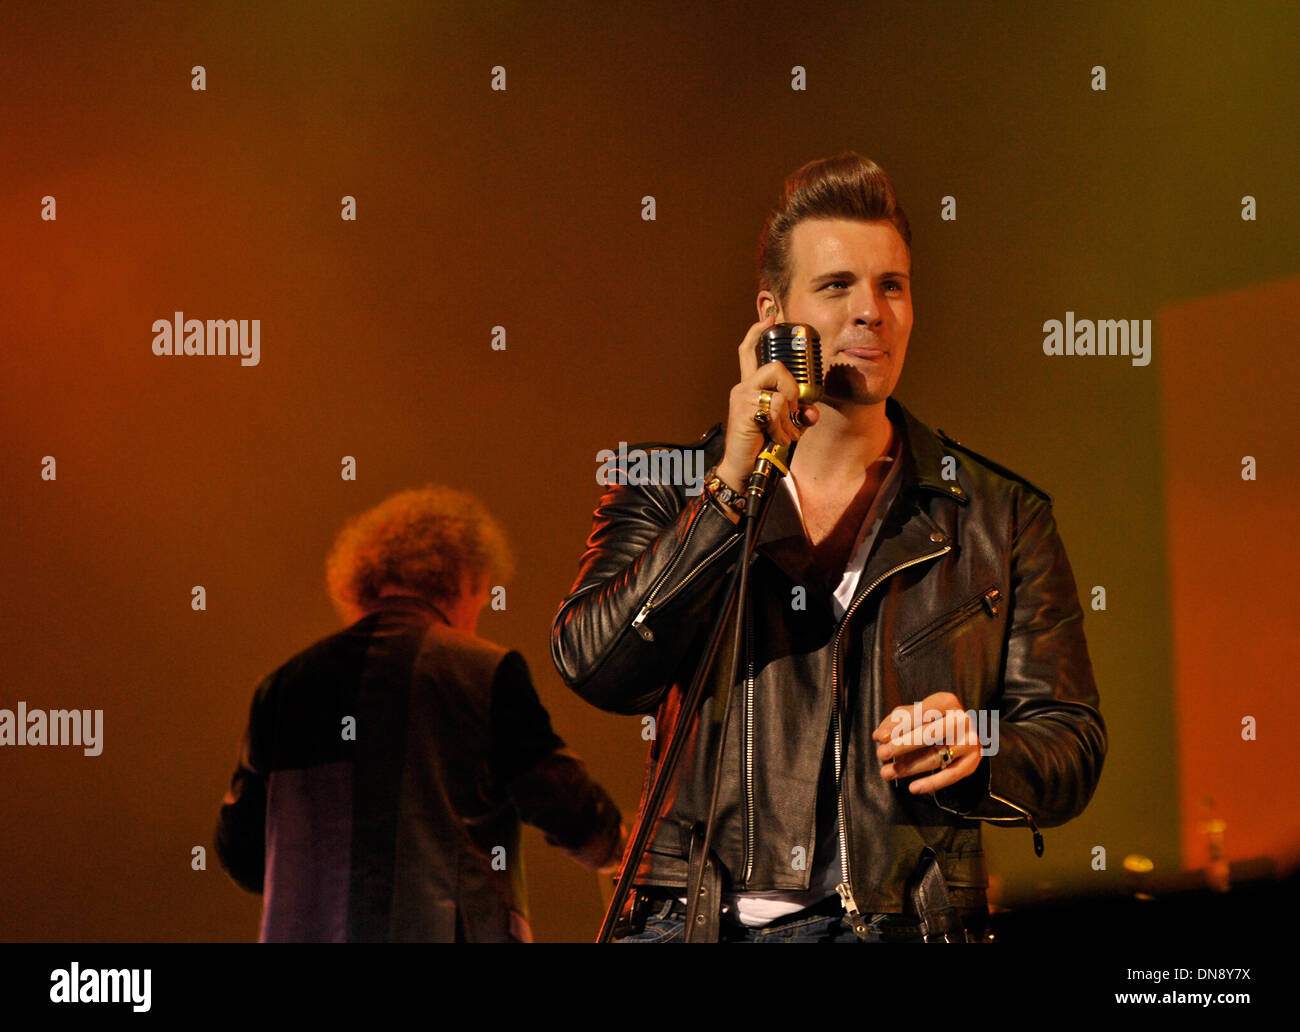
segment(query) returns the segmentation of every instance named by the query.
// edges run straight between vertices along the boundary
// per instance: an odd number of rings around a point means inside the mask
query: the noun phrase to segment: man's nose
[[[878,299],[873,291],[866,291],[861,294],[857,304],[857,312],[855,318],[858,323],[870,326],[878,324],[881,320],[881,306]]]

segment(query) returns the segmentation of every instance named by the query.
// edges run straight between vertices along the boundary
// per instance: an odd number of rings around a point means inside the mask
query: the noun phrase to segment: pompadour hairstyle
[[[784,307],[793,279],[790,251],[790,236],[796,225],[807,219],[847,219],[890,222],[898,231],[910,251],[911,245],[910,225],[898,201],[892,184],[883,169],[873,161],[850,151],[834,157],[821,159],[808,163],[787,178],[779,205],[768,215],[760,237],[757,259],[759,287],[772,292]]]

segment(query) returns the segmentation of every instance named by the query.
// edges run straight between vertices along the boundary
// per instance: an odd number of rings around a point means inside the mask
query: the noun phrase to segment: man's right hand
[[[819,414],[815,407],[810,406],[799,411],[803,429],[795,426],[791,417],[798,409],[799,386],[784,363],[774,361],[760,367],[758,363],[758,341],[762,333],[776,323],[776,315],[772,314],[751,326],[739,348],[741,379],[731,390],[723,461],[718,466],[716,476],[735,491],[744,491],[760,453],[769,439],[777,444],[788,445],[798,441],[804,430],[816,422]],[[759,409],[760,393],[763,389],[771,392],[770,413],[765,428],[753,419]]]

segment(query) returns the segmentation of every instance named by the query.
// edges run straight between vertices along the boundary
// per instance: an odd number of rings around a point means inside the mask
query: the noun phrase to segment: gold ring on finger
[[[756,423],[761,426],[766,426],[769,422],[771,414],[771,409],[772,391],[764,389],[759,392],[758,406],[753,418]]]
[[[944,769],[952,763],[954,759],[954,755],[951,747],[945,746],[939,755],[940,769]]]

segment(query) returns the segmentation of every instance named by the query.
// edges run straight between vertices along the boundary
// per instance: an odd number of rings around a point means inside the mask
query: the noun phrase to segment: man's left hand
[[[912,782],[908,789],[913,794],[929,793],[949,786],[973,773],[980,763],[981,745],[972,722],[956,696],[948,691],[931,695],[915,705],[896,707],[873,733],[872,738],[877,744],[877,758],[882,763],[881,776],[887,780],[895,780],[932,770],[937,772]]]

